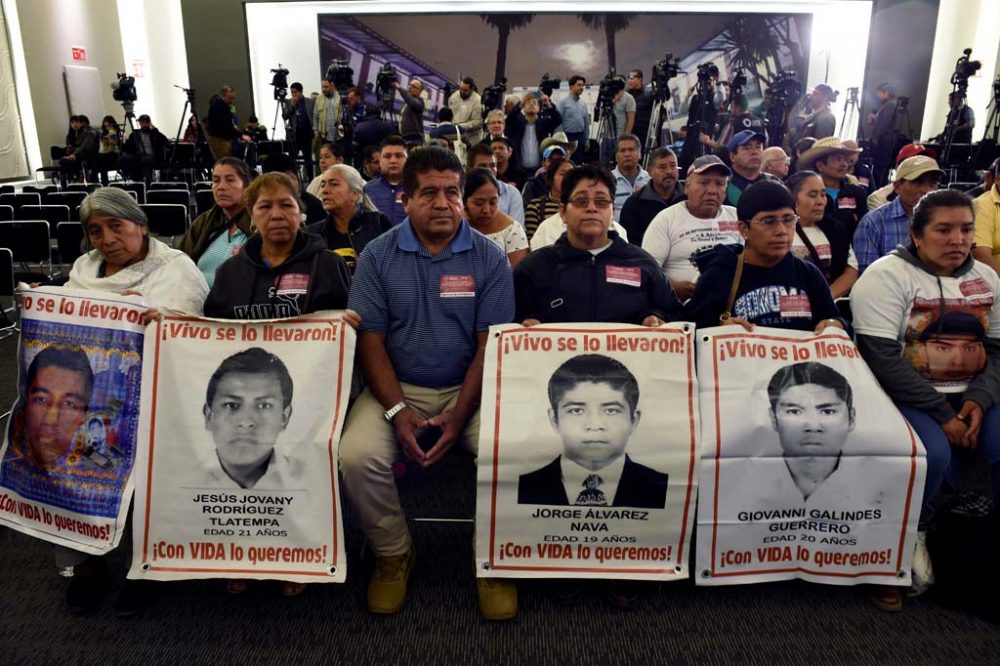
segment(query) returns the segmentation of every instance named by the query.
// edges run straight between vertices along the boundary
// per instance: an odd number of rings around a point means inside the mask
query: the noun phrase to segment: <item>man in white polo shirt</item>
[[[642,247],[660,264],[680,299],[687,300],[693,292],[700,272],[691,258],[698,252],[722,244],[743,243],[738,230],[738,220],[735,207],[723,205],[731,171],[716,155],[706,155],[695,160],[689,168],[685,188],[687,199],[664,210],[653,218],[643,238]]]

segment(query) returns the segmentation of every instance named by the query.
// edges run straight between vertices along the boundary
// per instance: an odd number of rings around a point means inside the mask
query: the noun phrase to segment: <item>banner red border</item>
[[[820,571],[802,567],[745,570],[728,572],[716,572],[718,514],[718,502],[721,448],[721,427],[719,409],[718,341],[735,338],[750,338],[782,342],[803,343],[802,339],[744,333],[731,334],[714,336],[712,341],[714,392],[716,447],[714,465],[715,484],[712,514],[711,564],[710,571],[712,578],[718,578],[783,573],[804,573],[817,576],[840,578],[857,578],[867,576],[882,576],[895,578],[902,565],[903,555],[902,550],[907,530],[916,474],[917,447],[915,433],[904,417],[900,416],[910,435],[911,447],[910,463],[911,467],[902,525],[897,550],[897,560],[894,572],[866,571],[852,573]],[[831,339],[844,340],[841,335],[817,335],[809,340]]]
[[[151,508],[154,449],[154,438],[156,419],[156,397],[159,386],[159,373],[161,330],[164,321],[181,321],[203,322],[207,321],[198,317],[167,316],[158,322],[155,332],[156,339],[150,414],[149,447],[149,457],[147,467],[147,493],[144,514],[144,534],[141,563],[145,571],[232,574],[266,574],[329,577],[329,573],[317,571],[246,569],[225,569],[182,567],[165,567],[152,564],[149,558],[149,528]],[[338,521],[339,481],[336,471],[336,459],[333,454],[333,438],[338,426],[343,382],[339,380],[343,373],[345,350],[344,332],[346,323],[340,318],[326,319],[300,318],[293,320],[265,322],[272,325],[287,325],[336,322],[340,324],[339,346],[339,371],[334,416],[327,447],[330,464],[333,526],[331,550],[333,558],[332,567],[338,567]],[[214,320],[206,320],[213,324],[222,323]]]
[[[491,498],[489,566],[493,570],[504,571],[570,572],[585,573],[599,573],[603,572],[653,574],[675,573],[685,560],[683,547],[691,503],[691,496],[698,454],[696,421],[695,416],[694,363],[693,339],[695,330],[692,324],[688,332],[671,328],[656,328],[638,327],[602,329],[554,328],[537,329],[522,327],[514,328],[502,331],[497,339],[497,365]],[[673,550],[677,555],[673,566],[668,568],[559,567],[529,566],[497,564],[495,557],[496,508],[498,485],[498,456],[500,436],[500,409],[502,385],[502,353],[501,348],[504,336],[523,332],[544,333],[637,333],[641,332],[668,335],[678,335],[687,337],[689,422],[690,433],[688,483],[680,536],[677,548]]]

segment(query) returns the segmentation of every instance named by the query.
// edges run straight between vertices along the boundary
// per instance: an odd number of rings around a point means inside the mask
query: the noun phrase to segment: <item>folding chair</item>
[[[13,185],[0,185],[0,194],[11,194],[15,193],[15,189]],[[26,186],[24,189],[25,191],[29,191]]]
[[[81,223],[72,221],[59,222],[56,226],[56,237],[60,263],[64,265],[71,265],[76,259],[84,254],[83,245],[85,233]]]
[[[64,205],[69,207],[71,211],[77,210],[89,193],[76,191],[65,191],[63,192],[52,192],[45,195],[43,201],[38,203],[43,203],[46,205]]]
[[[27,185],[22,188],[22,192],[30,193],[34,192],[40,194],[43,198],[48,193],[58,191],[58,187],[54,185],[44,185],[40,186],[32,185]]]
[[[195,192],[196,208],[196,215],[200,215],[213,207],[215,203],[213,194],[211,190],[201,190]]]
[[[4,205],[11,206],[14,210],[16,216],[21,207],[27,205],[40,205],[42,202],[41,194],[28,192],[30,193],[6,193],[0,194],[0,205]]]
[[[195,176],[193,172],[196,167],[196,144],[171,141],[165,148],[164,162],[165,168],[169,169],[171,176],[176,177],[180,174],[180,177],[194,179]]]
[[[10,249],[16,262],[22,265],[23,272],[15,274],[24,282],[50,282],[53,278],[53,271],[51,255],[51,240],[49,223],[44,220],[17,220],[19,221],[0,222],[0,246]],[[37,272],[29,269],[29,264],[37,264],[40,268],[47,264],[49,272]]]
[[[160,189],[154,189],[147,192],[146,201],[147,204],[168,204],[183,205],[190,215],[190,193],[185,189],[170,190]]]
[[[3,304],[0,308],[0,339],[8,337],[18,331],[17,319],[18,311],[18,305],[15,296],[16,284],[13,255],[9,248],[0,248],[0,295],[3,299]],[[9,298],[9,306],[7,301]]]
[[[64,205],[41,205],[39,206],[23,206],[15,218],[17,220],[45,220],[49,223],[50,228],[61,222],[69,222],[71,212],[69,207]]]
[[[62,146],[50,146],[50,165],[40,167],[35,170],[35,178],[37,182],[39,172],[46,177],[51,178],[53,181],[60,176],[61,169],[59,165],[59,160],[66,156],[66,148]]]
[[[256,143],[258,152],[258,159],[262,162],[268,155],[284,152],[283,147],[283,142],[279,141],[261,141]]]
[[[196,181],[193,187],[195,192],[203,191],[212,189],[212,181]]]
[[[158,236],[169,237],[173,246],[175,236],[182,236],[187,232],[189,221],[187,207],[179,204],[158,203],[140,205],[142,209],[146,214],[148,219],[150,232]]]
[[[14,210],[13,206],[7,205],[0,205],[0,221],[12,221],[14,218]]]
[[[138,203],[142,204],[146,203],[146,193],[147,189],[145,184],[140,182],[132,182],[128,183],[113,183],[109,186],[128,191],[133,192]]]
[[[155,190],[183,190],[188,191],[189,187],[187,183],[182,181],[165,181],[163,182],[155,182],[150,184],[149,189],[150,191]]]
[[[95,191],[101,187],[101,185],[97,183],[72,183],[74,184],[69,184],[62,190],[65,192],[81,192],[89,194]]]

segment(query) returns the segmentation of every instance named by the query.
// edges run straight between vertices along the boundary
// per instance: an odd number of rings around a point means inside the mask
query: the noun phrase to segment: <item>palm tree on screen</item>
[[[498,42],[495,72],[493,83],[497,83],[505,77],[508,38],[511,32],[527,26],[534,19],[534,14],[524,13],[510,13],[506,14],[480,14],[482,20],[498,32]]]
[[[617,33],[627,28],[634,18],[635,14],[615,13],[587,13],[578,15],[581,21],[589,28],[593,30],[603,30],[605,36],[609,70],[616,70],[616,51],[615,42]]]

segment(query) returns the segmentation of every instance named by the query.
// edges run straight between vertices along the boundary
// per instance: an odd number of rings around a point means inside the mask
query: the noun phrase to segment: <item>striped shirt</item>
[[[242,230],[238,229],[230,236],[228,230],[224,230],[211,242],[197,261],[197,266],[204,275],[209,287],[213,285],[217,270],[228,259],[238,254],[242,247],[248,241],[248,237]]]
[[[363,320],[359,331],[386,334],[385,345],[399,381],[426,387],[440,388],[460,385],[477,349],[477,332],[486,332],[491,325],[511,322],[514,314],[512,277],[506,254],[494,243],[481,234],[474,233],[464,220],[450,244],[435,256],[421,245],[408,219],[368,244],[360,256],[350,292],[348,307],[358,312]]]
[[[865,214],[860,221],[853,237],[853,247],[857,260],[859,274],[878,259],[888,254],[899,245],[907,246],[910,242],[910,220],[898,198],[889,203]]]

